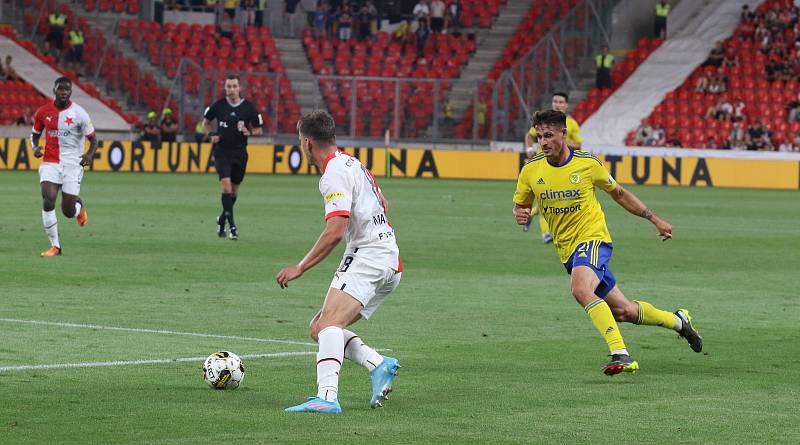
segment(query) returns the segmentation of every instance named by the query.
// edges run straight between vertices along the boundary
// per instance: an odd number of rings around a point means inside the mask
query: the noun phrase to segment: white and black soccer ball
[[[244,377],[245,369],[242,361],[239,356],[231,352],[225,351],[220,351],[212,354],[205,361],[203,367],[203,376],[206,383],[211,387],[217,389],[235,389],[239,387]]]

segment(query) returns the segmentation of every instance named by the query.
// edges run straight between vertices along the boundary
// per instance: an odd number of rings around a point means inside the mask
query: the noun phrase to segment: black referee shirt
[[[226,150],[245,149],[247,145],[248,137],[243,134],[242,130],[245,126],[252,130],[254,128],[263,127],[263,120],[261,115],[256,109],[253,103],[242,98],[237,105],[231,105],[227,98],[223,98],[206,108],[203,117],[209,121],[217,120],[218,124],[217,129],[220,139],[218,146]]]

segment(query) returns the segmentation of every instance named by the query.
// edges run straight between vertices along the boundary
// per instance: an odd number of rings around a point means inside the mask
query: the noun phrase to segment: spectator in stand
[[[723,46],[721,41],[718,41],[715,46],[711,51],[708,58],[706,60],[701,66],[711,66],[718,67],[722,66],[723,61],[725,57],[726,52]]]
[[[372,36],[375,36],[381,28],[381,16],[376,6],[372,0],[367,0],[365,4],[367,10],[372,18],[370,25],[370,32]]]
[[[420,20],[419,25],[416,32],[416,37],[417,49],[418,57],[422,57],[428,38],[430,34],[430,30],[428,26],[428,21]]]
[[[760,121],[748,127],[746,139],[747,150],[762,150],[771,149],[771,144],[770,133],[761,121]]]
[[[648,146],[652,145],[653,139],[653,128],[649,123],[647,119],[644,119],[640,124],[638,128],[636,129],[634,143],[638,146]]]
[[[393,34],[393,38],[397,41],[402,44],[406,42],[410,36],[410,31],[409,33],[410,26],[407,20],[402,20]]]
[[[53,55],[58,60],[60,57],[63,50],[64,32],[67,22],[67,17],[59,11],[57,10],[48,16],[48,32],[45,43],[45,51]]]
[[[222,14],[219,21],[218,27],[219,33],[222,38],[232,39],[233,35],[234,23],[233,18],[226,14]]]
[[[446,8],[446,4],[441,0],[433,0],[430,4],[430,15],[431,31],[434,33],[441,33],[444,29],[444,20]]]
[[[675,148],[682,148],[682,144],[680,140],[678,139],[676,135],[672,135],[666,142],[666,147]]]
[[[157,120],[157,114],[154,110],[147,113],[147,121],[143,127],[143,133],[142,140],[150,143],[151,147],[160,147],[161,141],[161,128],[159,123]]]
[[[723,58],[722,66],[726,68],[734,68],[739,66],[739,60],[738,55],[734,49],[730,48],[730,49],[726,50],[724,60]]]
[[[715,105],[710,106],[707,110],[705,114],[705,118],[711,118],[722,121],[726,121],[731,119],[733,112],[733,106],[729,103],[723,99],[719,99]]]
[[[447,7],[447,11],[445,25],[446,31],[452,33],[456,32],[460,29],[461,25],[461,14],[462,8],[460,0],[452,0]]]
[[[177,140],[178,122],[174,119],[172,111],[169,107],[162,109],[162,119],[160,124],[161,134],[161,142],[176,142]]]
[[[655,37],[664,40],[667,36],[667,17],[670,11],[670,7],[669,3],[665,0],[661,0],[655,7]]]
[[[238,4],[238,0],[224,0],[223,2],[223,6],[225,14],[227,14],[230,19],[234,19],[236,14],[236,9]]]
[[[746,4],[742,6],[741,11],[741,21],[750,21],[754,20],[755,16],[754,14],[750,9],[749,5]]]
[[[712,77],[711,73],[707,71],[703,71],[701,75],[697,79],[695,86],[694,91],[700,93],[706,93],[709,87],[712,82]]]
[[[711,136],[710,136],[706,141],[703,148],[708,149],[718,149],[719,147],[715,137]]]
[[[14,68],[11,66],[13,59],[11,55],[7,55],[5,61],[5,66],[3,70],[4,72],[4,76],[5,80],[13,81],[14,80],[19,80],[21,79],[17,74]]]
[[[241,4],[240,6],[244,13],[244,18],[245,26],[249,26],[254,24],[255,20],[256,8],[256,0],[241,0]]]
[[[728,138],[729,145],[731,149],[738,150],[744,150],[747,146],[747,132],[744,128],[742,121],[738,121],[733,123],[733,127]]]
[[[34,122],[34,111],[30,107],[26,107],[21,115],[16,119],[16,125],[21,126],[25,126],[32,127]]]
[[[727,91],[727,77],[724,72],[723,68],[719,68],[716,74],[711,77],[711,81],[707,89],[708,93],[718,94],[723,93]]]
[[[338,17],[339,35],[339,40],[349,40],[351,37],[351,30],[353,18],[351,8],[349,4],[346,4],[342,12]]]
[[[782,152],[791,152],[795,151],[791,140],[787,138],[783,140],[782,140],[778,147],[777,151]]]
[[[327,23],[328,19],[328,15],[325,9],[325,5],[321,2],[317,4],[316,10],[312,14],[312,33],[315,38],[320,39],[324,36]]]
[[[652,139],[652,143],[651,145],[659,147],[666,145],[666,132],[661,124],[656,124],[653,128]]]
[[[195,142],[199,143],[208,142],[210,138],[207,137],[205,133],[205,126],[203,120],[199,120],[196,125],[195,130]]]
[[[603,45],[601,49],[601,53],[596,55],[595,59],[596,69],[596,88],[612,88],[612,81],[611,72],[614,62],[614,56],[610,54],[608,46]]]
[[[358,34],[359,40],[367,40],[371,39],[372,35],[372,27],[374,24],[374,19],[370,12],[369,7],[365,4],[360,8],[357,20],[358,20]]]
[[[428,2],[430,0],[420,0],[420,2],[415,5],[413,9],[414,23],[412,23],[412,32],[416,33],[421,26],[424,21],[425,25],[425,29],[430,29],[430,8]]]
[[[81,30],[76,28],[69,32],[70,52],[68,60],[72,66],[73,70],[77,71],[80,63],[81,63],[85,40],[84,36]]]
[[[746,106],[740,97],[737,97],[734,102],[732,106],[732,113],[731,120],[735,122],[738,121],[742,121],[746,119]]]
[[[257,6],[255,12],[255,26],[261,28],[259,27],[263,27],[264,21],[264,15],[266,7],[267,0],[257,0]]]

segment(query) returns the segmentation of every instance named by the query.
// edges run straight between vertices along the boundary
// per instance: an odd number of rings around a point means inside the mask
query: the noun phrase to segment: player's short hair
[[[236,74],[229,74],[226,78],[226,80],[237,80],[238,83],[241,83],[240,76]]]
[[[70,85],[71,87],[72,83],[72,80],[67,77],[64,76],[57,78],[54,83],[54,87],[58,86],[60,84],[65,83]]]
[[[299,133],[317,142],[332,144],[335,142],[335,123],[333,118],[326,110],[315,110],[299,118],[297,125],[297,129]]]
[[[569,97],[567,93],[562,91],[555,91],[552,96],[555,97],[555,96],[559,96],[564,98],[565,102],[569,102]]]
[[[557,127],[566,128],[566,114],[562,112],[554,110],[544,110],[542,111],[537,111],[532,117],[531,122],[531,126],[534,127],[542,125],[549,125]]]

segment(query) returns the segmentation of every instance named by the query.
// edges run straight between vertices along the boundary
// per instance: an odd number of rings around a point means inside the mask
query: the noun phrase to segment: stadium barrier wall
[[[762,188],[800,190],[800,154],[738,152],[682,149],[657,149],[598,147],[590,150],[603,161],[613,176],[622,184],[638,184],[675,186]],[[387,148],[344,147],[345,151],[359,158],[376,176],[505,180],[516,180],[519,171],[526,161],[524,155],[518,152],[433,150],[409,147]],[[160,147],[151,147],[149,143],[122,141],[105,141],[97,152],[91,171],[181,173],[215,173],[211,144],[184,143],[164,144]],[[248,173],[305,175],[319,173],[316,167],[309,163],[297,145],[249,145]],[[0,170],[36,170],[42,161],[34,158],[27,139],[0,138]]]

